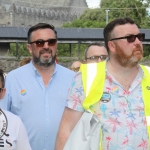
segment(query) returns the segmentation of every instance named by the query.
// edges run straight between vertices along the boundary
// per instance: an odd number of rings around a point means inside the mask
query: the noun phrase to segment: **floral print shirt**
[[[146,120],[144,112],[144,105],[142,95],[141,82],[144,74],[141,68],[139,66],[139,72],[128,91],[125,91],[122,87],[111,75],[106,68],[106,77],[104,87],[104,91],[101,100],[97,103],[91,106],[91,110],[98,116],[101,122],[102,126],[102,144],[103,150],[150,150],[150,146],[148,144],[148,133],[146,124]],[[81,72],[78,72],[75,77],[69,92],[67,99],[67,107],[79,111],[83,112],[84,110],[82,104],[85,98],[85,95],[82,82],[82,77]]]

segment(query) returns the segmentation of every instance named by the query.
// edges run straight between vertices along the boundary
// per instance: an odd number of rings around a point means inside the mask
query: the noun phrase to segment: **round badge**
[[[0,139],[6,132],[8,124],[6,116],[2,110],[0,108]]]
[[[104,92],[100,100],[100,101],[104,103],[108,103],[111,99],[111,95],[109,93],[105,92]]]
[[[150,86],[145,87],[148,89],[146,90],[150,90]]]

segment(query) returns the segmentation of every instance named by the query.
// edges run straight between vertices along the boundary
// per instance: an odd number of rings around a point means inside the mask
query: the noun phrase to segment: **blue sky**
[[[99,7],[100,1],[101,0],[86,0],[89,8],[92,8]]]

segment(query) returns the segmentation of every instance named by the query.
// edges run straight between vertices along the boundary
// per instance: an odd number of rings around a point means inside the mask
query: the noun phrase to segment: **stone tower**
[[[86,1],[87,0],[0,0],[0,15],[1,13],[0,22],[0,26],[31,26],[37,23],[42,22],[50,23],[54,25],[56,27],[61,27],[63,23],[69,22],[79,17],[81,13],[88,8]]]

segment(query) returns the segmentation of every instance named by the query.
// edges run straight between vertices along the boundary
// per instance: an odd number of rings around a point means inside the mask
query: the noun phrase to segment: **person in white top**
[[[0,150],[31,150],[30,144],[29,143],[28,138],[25,127],[24,126],[20,118],[17,116],[7,111],[0,108]],[[0,101],[4,97],[6,90],[4,87],[4,75],[3,70],[0,69]]]

